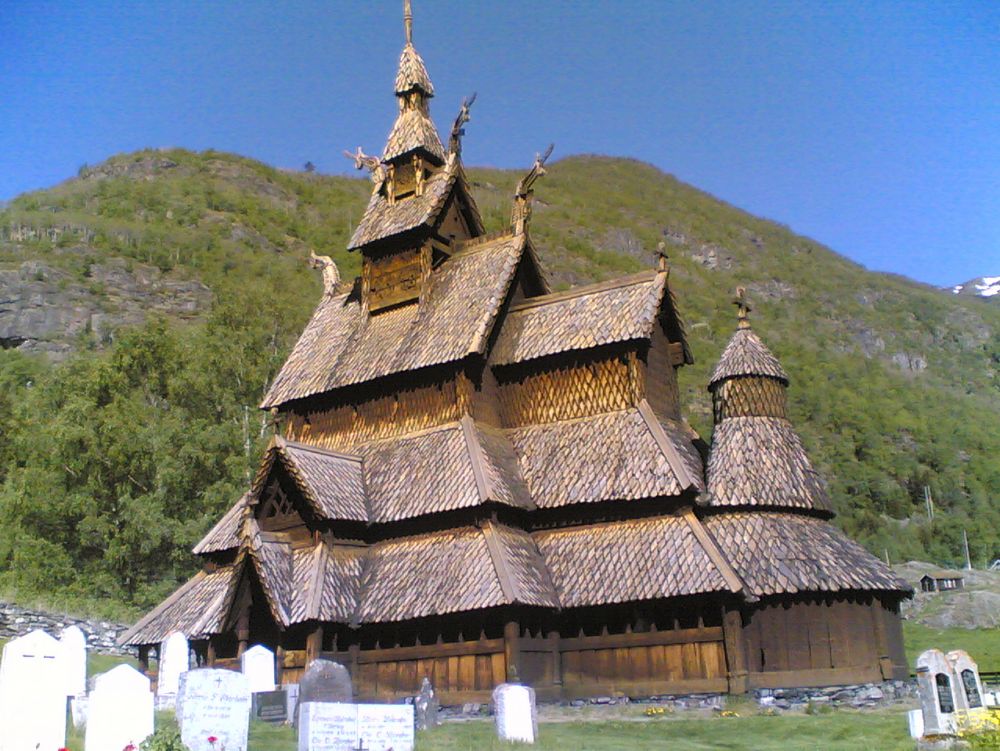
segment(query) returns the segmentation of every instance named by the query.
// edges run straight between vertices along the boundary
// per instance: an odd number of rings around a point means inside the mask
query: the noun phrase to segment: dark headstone
[[[252,709],[251,716],[258,720],[266,722],[282,723],[287,721],[288,717],[287,706],[287,693],[283,690],[276,690],[267,692],[255,692],[252,696]]]
[[[299,682],[299,694],[297,703],[299,706],[307,702],[332,703],[330,702],[353,703],[353,689],[350,675],[346,667],[338,663],[322,659],[316,659],[308,666]]]
[[[439,725],[439,704],[429,679],[424,677],[422,681],[420,691],[414,700],[415,720],[415,726],[417,730],[426,730]]]

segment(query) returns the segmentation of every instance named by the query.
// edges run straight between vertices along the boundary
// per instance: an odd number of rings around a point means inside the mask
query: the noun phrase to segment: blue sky
[[[1000,271],[1000,2],[597,2],[558,0],[414,0],[414,40],[438,89],[431,111],[444,131],[464,94],[479,92],[463,150],[468,165],[523,166],[552,140],[556,154],[596,153],[637,157],[746,210],[781,222],[876,270],[892,271],[941,286]],[[1,0],[0,22],[0,199],[58,182],[109,155],[150,146],[223,149],[289,168],[311,160],[324,172],[344,172],[350,166],[340,153],[361,144],[370,152],[380,149],[395,111],[391,85],[403,39],[400,0],[314,1],[145,0],[141,2]]]

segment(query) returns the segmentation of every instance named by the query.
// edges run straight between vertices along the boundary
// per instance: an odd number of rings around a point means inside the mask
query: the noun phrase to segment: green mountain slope
[[[246,483],[267,429],[255,407],[320,295],[320,280],[303,262],[310,248],[334,257],[346,277],[358,272],[358,258],[343,249],[371,190],[368,181],[280,171],[230,154],[150,151],[116,157],[57,187],[17,197],[0,214],[0,364],[0,589],[104,598],[144,606],[167,591],[195,565],[186,550]],[[656,245],[664,240],[671,258],[672,281],[697,363],[681,373],[687,416],[706,439],[712,431],[706,377],[735,324],[730,298],[737,284],[749,288],[756,328],[789,371],[791,414],[836,500],[840,524],[881,556],[957,561],[965,527],[975,561],[1000,556],[1000,311],[982,300],[957,296],[900,278],[871,272],[776,223],[751,216],[638,161],[574,156],[553,165],[537,189],[532,233],[554,287],[608,278],[652,265]],[[470,169],[477,199],[489,231],[507,222],[516,172]],[[937,511],[933,524],[924,515],[923,486],[931,487]]]

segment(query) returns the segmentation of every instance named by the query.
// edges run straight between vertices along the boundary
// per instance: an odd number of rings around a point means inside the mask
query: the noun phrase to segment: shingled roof
[[[833,508],[821,479],[811,465],[800,438],[788,420],[784,418],[753,416],[727,418],[715,425],[707,473],[707,493],[702,502],[712,506],[745,506],[798,508],[833,514]]]
[[[650,338],[667,288],[667,273],[643,272],[610,282],[575,288],[569,291],[531,298],[511,307],[505,318],[499,335],[490,355],[490,364],[498,366],[508,365],[567,351],[580,350],[623,341]]]
[[[499,432],[477,425],[467,417],[460,423],[453,423],[401,437],[372,442],[360,448],[371,509],[371,522],[395,521],[420,515],[478,506],[490,501],[520,508],[533,508],[532,501],[517,469],[517,462],[511,446]]]
[[[750,591],[757,596],[803,592],[829,592],[843,590],[867,590],[908,592],[912,589],[886,565],[829,523],[820,519],[789,513],[754,512],[730,512],[707,517],[703,523]]]
[[[243,565],[242,559],[235,563],[209,571],[200,571],[160,604],[119,637],[118,642],[122,645],[138,645],[160,643],[173,631],[181,631],[189,638],[202,638],[222,631]]]
[[[401,53],[394,88],[395,93],[399,96],[403,95],[415,89],[420,90],[425,97],[434,97],[434,89],[428,74],[423,60],[411,42],[407,43]]]
[[[244,513],[252,493],[247,492],[234,504],[212,528],[195,546],[192,550],[193,554],[200,555],[221,552],[238,548],[240,544],[240,534],[244,517]]]
[[[264,408],[397,373],[460,360],[472,353],[482,353],[525,248],[525,235],[504,235],[456,253],[435,270],[420,302],[368,316],[363,313],[359,297],[353,293],[323,298],[265,397]]]
[[[539,508],[550,508],[579,503],[679,495],[689,489],[703,489],[701,459],[683,427],[669,420],[657,418],[644,402],[642,408],[619,411],[567,421],[530,426],[509,431],[508,435],[518,455],[523,476],[533,499]]]
[[[582,606],[733,590],[686,520],[683,516],[665,516],[533,532],[533,537],[552,577],[561,603],[565,607]]]
[[[445,151],[436,128],[427,114],[422,109],[408,109],[399,114],[388,137],[382,158],[384,162],[388,162],[411,151],[424,150],[441,162],[445,162],[446,156]],[[402,205],[401,201],[394,205]]]
[[[709,384],[710,390],[723,379],[745,376],[766,376],[778,379],[787,384],[789,379],[777,358],[773,355],[756,333],[750,327],[738,329],[731,338],[712,373]]]

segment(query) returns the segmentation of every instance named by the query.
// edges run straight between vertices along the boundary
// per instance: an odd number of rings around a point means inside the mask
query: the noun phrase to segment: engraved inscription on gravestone
[[[308,702],[300,705],[300,720],[298,732],[298,751],[357,751],[360,747],[366,751],[413,751],[414,746],[413,705],[403,705],[325,703]]]
[[[963,650],[952,650],[947,655],[948,661],[952,668],[956,685],[955,692],[958,708],[978,714],[985,714],[983,703],[983,689],[977,665],[968,653]]]
[[[181,733],[181,740],[190,751],[246,751],[251,701],[251,697],[246,679],[241,673],[227,670],[205,668],[187,671],[181,676],[177,704],[177,718]],[[208,738],[216,738],[215,743],[209,742]]]
[[[924,720],[924,734],[929,735],[946,735],[955,734],[957,727],[954,713],[956,704],[955,700],[951,666],[943,653],[933,648],[920,654],[916,663],[917,684]]]
[[[252,694],[252,715],[255,719],[266,722],[282,723],[288,720],[288,701],[287,692],[283,690],[274,690],[276,691],[258,692]]]

